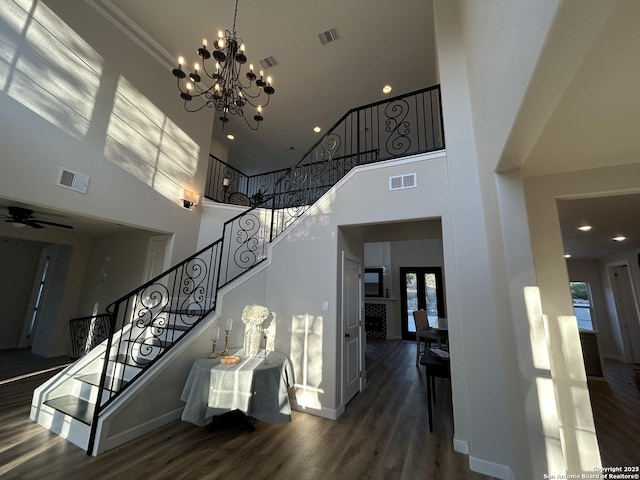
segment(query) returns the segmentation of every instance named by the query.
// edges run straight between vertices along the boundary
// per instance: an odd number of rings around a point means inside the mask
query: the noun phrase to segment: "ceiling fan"
[[[12,206],[7,207],[9,215],[1,215],[6,218],[5,222],[16,224],[16,226],[28,226],[39,229],[44,228],[44,225],[54,226],[69,229],[73,229],[73,226],[38,219],[33,216],[33,211],[27,208]]]

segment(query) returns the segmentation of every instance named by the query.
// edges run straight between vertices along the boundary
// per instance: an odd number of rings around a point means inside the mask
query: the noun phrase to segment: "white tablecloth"
[[[269,423],[283,423],[291,421],[291,412],[288,394],[288,390],[293,384],[292,368],[289,359],[279,352],[270,352],[265,362],[264,351],[255,358],[244,357],[238,365],[222,365],[219,359],[204,358],[196,360],[193,365],[180,398],[186,402],[182,415],[182,420],[201,426],[208,424],[214,416],[235,410],[239,410],[250,416]],[[237,353],[242,356],[242,351]]]

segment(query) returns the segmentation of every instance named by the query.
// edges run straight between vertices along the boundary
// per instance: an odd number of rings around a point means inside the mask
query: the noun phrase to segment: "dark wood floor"
[[[469,470],[467,456],[453,452],[450,393],[448,381],[440,379],[437,383],[438,402],[435,407],[434,434],[428,432],[425,399],[425,373],[415,367],[415,343],[397,341],[384,348],[372,349],[368,364],[369,383],[366,391],[358,394],[348,405],[345,413],[336,422],[300,412],[293,412],[293,422],[283,425],[272,425],[256,422],[257,430],[251,433],[232,429],[209,433],[203,428],[177,421],[96,458],[86,456],[84,451],[31,422],[28,417],[32,389],[51,376],[51,372],[0,384],[0,479],[117,479],[126,478],[149,479],[271,479],[275,480],[380,479],[465,479],[476,480],[489,478]],[[9,359],[5,357],[2,364],[8,365]]]
[[[640,466],[640,390],[634,384],[633,372],[639,365],[631,365],[607,359],[604,363],[606,381],[592,380],[588,382],[594,418],[603,466]]]
[[[429,435],[426,416],[424,371],[415,368],[415,343],[398,341],[371,350],[367,368],[369,377],[368,388],[349,403],[343,416],[335,422],[301,412],[293,412],[293,422],[285,425],[269,425],[257,422],[257,430],[252,433],[232,429],[209,433],[206,429],[177,421],[96,458],[86,456],[85,452],[28,420],[32,390],[52,375],[52,371],[12,380],[12,354],[0,352],[0,479],[117,479],[126,478],[149,479],[271,479],[276,480],[391,479],[484,479],[489,478],[468,470],[466,456],[453,452],[450,393],[446,380],[437,379],[438,402],[435,408],[434,433]],[[606,368],[609,382],[589,382],[603,463],[611,466],[640,464],[640,393],[632,383],[629,366],[608,362]],[[24,352],[12,352],[16,359],[30,364],[29,369],[50,368],[66,363],[69,359],[40,359]],[[27,374],[22,368],[14,373]]]

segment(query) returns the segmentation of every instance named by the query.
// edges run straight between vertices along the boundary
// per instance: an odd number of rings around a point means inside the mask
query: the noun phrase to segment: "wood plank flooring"
[[[612,360],[605,360],[604,367],[606,381],[590,380],[588,382],[600,452],[603,466],[640,466],[640,390],[634,385],[633,374],[634,368],[640,368],[640,365],[631,365]]]
[[[255,433],[231,429],[208,433],[207,429],[177,421],[96,458],[87,456],[84,451],[28,420],[32,390],[51,376],[51,372],[0,384],[0,479],[11,479],[176,479],[328,480],[375,479],[393,480],[448,479],[477,480],[489,478],[469,470],[467,456],[453,452],[450,389],[447,379],[437,381],[438,402],[435,406],[434,434],[428,432],[425,393],[425,370],[415,367],[415,343],[396,341],[378,351],[376,357],[367,363],[369,380],[367,389],[357,395],[347,406],[345,414],[335,421],[294,411],[292,423],[274,426],[257,421]]]
[[[489,478],[469,470],[467,456],[453,452],[450,392],[447,380],[436,379],[437,401],[434,410],[434,434],[428,433],[425,392],[426,388],[424,370],[415,368],[415,343],[396,341],[379,350],[367,363],[368,387],[348,404],[345,414],[335,421],[293,411],[293,422],[283,425],[272,425],[256,422],[257,430],[251,433],[230,429],[208,433],[206,429],[177,421],[96,458],[86,456],[85,452],[29,420],[29,407],[33,389],[51,376],[51,371],[11,381],[11,356],[0,353],[0,479],[117,479],[126,478],[149,479],[219,479],[328,480],[375,479],[394,480],[446,479],[477,480]],[[607,362],[605,368],[609,382],[588,381],[603,461],[606,466],[635,465],[640,464],[640,393],[632,383],[630,366]],[[47,368],[66,363],[68,359],[40,359],[34,356],[28,362],[34,371],[42,364]]]

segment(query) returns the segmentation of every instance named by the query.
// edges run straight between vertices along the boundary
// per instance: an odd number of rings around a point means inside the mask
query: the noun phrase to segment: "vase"
[[[247,329],[245,333],[245,354],[250,357],[256,357],[259,352],[263,336],[261,328],[258,326],[250,325]]]

